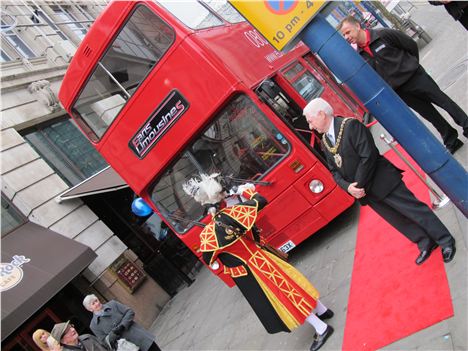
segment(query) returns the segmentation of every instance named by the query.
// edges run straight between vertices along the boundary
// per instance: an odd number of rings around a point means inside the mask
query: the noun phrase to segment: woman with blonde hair
[[[50,349],[47,343],[47,340],[50,335],[51,334],[47,331],[43,329],[38,329],[33,333],[32,338],[37,347],[43,351],[50,351]]]

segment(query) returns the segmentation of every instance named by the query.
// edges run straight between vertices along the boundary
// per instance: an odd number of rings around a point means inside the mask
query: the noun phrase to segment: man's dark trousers
[[[411,78],[401,86],[395,89],[396,92],[406,104],[420,114],[424,118],[434,125],[441,135],[447,148],[453,147],[457,139],[458,135],[457,131],[452,127],[436,109],[432,104],[433,103],[448,112],[455,122],[463,128],[463,134],[468,138],[468,117],[464,111],[440,89],[436,82],[428,75],[422,67],[419,67]]]
[[[420,251],[427,250],[435,244],[444,247],[454,244],[454,239],[440,220],[427,205],[418,200],[402,181],[402,182],[384,198],[378,201],[368,198],[368,205],[376,212],[411,241],[417,244]]]

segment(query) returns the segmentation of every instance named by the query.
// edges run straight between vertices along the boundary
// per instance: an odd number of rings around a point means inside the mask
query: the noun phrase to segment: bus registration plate
[[[279,249],[280,250],[285,253],[286,253],[291,250],[296,246],[290,239],[289,241],[282,245]]]

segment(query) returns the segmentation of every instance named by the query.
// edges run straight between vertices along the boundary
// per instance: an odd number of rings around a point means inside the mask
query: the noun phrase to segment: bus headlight
[[[309,188],[311,191],[312,192],[316,194],[320,193],[324,190],[324,186],[322,182],[320,180],[314,179],[309,184]]]
[[[210,266],[212,270],[216,270],[219,269],[220,265],[219,264],[217,261],[215,261],[210,265],[212,266]]]

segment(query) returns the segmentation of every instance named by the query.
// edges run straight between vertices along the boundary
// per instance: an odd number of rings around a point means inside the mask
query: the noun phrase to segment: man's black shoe
[[[450,262],[454,258],[456,251],[456,249],[455,245],[452,245],[442,248],[442,253],[443,261],[446,263]]]
[[[323,314],[319,315],[316,316],[322,320],[322,321],[325,320],[332,318],[334,316],[334,312],[330,309],[327,309]]]
[[[310,348],[310,351],[316,351],[320,349],[325,343],[327,339],[331,336],[334,331],[334,330],[331,326],[327,326],[326,330],[325,331],[322,335],[316,334],[316,335],[315,339]]]
[[[453,145],[447,146],[448,151],[452,154],[453,154],[465,144],[459,139],[455,139],[457,140],[452,144]]]
[[[430,256],[433,250],[437,249],[437,245],[435,244],[429,248],[425,250],[422,250],[416,259],[415,263],[418,265],[420,265],[427,260]]]

